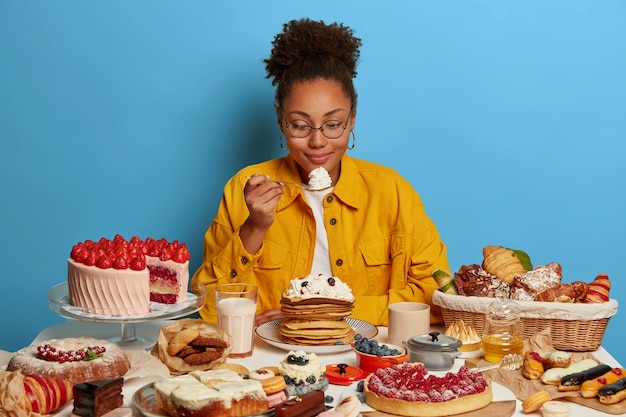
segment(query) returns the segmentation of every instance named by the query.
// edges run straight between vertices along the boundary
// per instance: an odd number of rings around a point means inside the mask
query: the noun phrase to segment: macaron
[[[261,380],[260,382],[266,394],[269,395],[283,390],[287,387],[284,379],[281,375],[277,375]]]
[[[338,411],[334,410],[328,410],[318,414],[318,416],[316,417],[344,417],[344,414]]]
[[[543,404],[542,409],[542,413],[544,417],[570,417],[570,406],[564,402],[551,400],[553,401],[548,401]]]
[[[342,413],[346,417],[356,417],[360,413],[361,407],[361,403],[356,395],[349,395],[344,398],[339,402],[335,408],[336,411]]]
[[[283,403],[287,400],[287,395],[286,390],[283,389],[283,390],[276,392],[272,394],[267,394],[268,405],[269,409],[274,408]]]

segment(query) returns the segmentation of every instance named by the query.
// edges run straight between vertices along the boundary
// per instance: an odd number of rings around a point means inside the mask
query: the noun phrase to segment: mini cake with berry
[[[122,348],[115,344],[105,340],[101,340],[89,337],[54,339],[38,344],[33,344],[18,351],[11,359],[7,367],[9,371],[20,371],[25,375],[37,375],[48,378],[65,380],[75,384],[98,380],[123,377],[130,370],[130,361]]]
[[[285,380],[287,392],[292,396],[296,396],[301,395],[313,390],[320,390],[324,391],[328,388],[329,382],[325,375],[325,366],[321,364],[315,353],[307,353],[301,350],[296,351],[290,351],[284,358],[279,365],[279,371]]]
[[[136,236],[127,241],[121,235],[117,235],[111,240],[103,238],[96,242],[89,240],[74,245],[68,260],[68,287],[71,305],[83,308],[89,313],[108,316],[130,316],[150,313],[150,301],[169,304],[181,303],[186,300],[189,277],[189,267],[190,254],[185,244],[177,241],[169,242],[164,239],[157,240],[149,238],[144,241]]]
[[[283,292],[281,302],[281,310],[285,318],[280,322],[279,333],[285,343],[304,345],[331,345],[339,343],[351,343],[354,337],[354,331],[346,321],[345,318],[352,314],[355,298],[350,287],[338,277],[331,277],[321,274],[311,274],[305,277],[301,277],[291,280],[289,287]]]

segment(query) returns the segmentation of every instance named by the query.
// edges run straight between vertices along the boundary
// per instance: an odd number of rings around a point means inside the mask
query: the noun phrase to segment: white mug
[[[388,310],[388,335],[389,343],[398,346],[403,346],[407,340],[417,335],[428,334],[430,330],[430,307],[427,303],[411,302],[398,302],[389,305]]]

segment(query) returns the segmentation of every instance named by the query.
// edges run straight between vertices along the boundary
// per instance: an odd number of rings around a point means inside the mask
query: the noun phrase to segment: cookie
[[[221,357],[222,352],[217,350],[208,349],[201,353],[195,353],[188,356],[183,359],[187,364],[192,365],[199,365],[208,363],[213,361]]]
[[[174,356],[190,343],[192,341],[200,335],[199,330],[190,328],[186,328],[176,333],[168,345],[167,351],[170,356]]]
[[[176,356],[184,359],[186,357],[192,354],[197,353],[201,353],[205,351],[206,349],[202,347],[196,347],[188,345],[187,345],[180,351],[174,356]]]
[[[253,379],[261,381],[274,377],[276,374],[272,371],[268,369],[256,369],[258,370],[251,371],[249,376],[252,380]]]
[[[250,374],[250,372],[248,368],[243,365],[234,363],[225,363],[227,362],[216,365],[212,368],[213,370],[220,369],[227,369],[231,370],[244,377],[244,378],[248,378]]]
[[[189,343],[191,346],[202,347],[223,348],[227,348],[227,342],[224,340],[219,338],[200,336],[198,336]]]

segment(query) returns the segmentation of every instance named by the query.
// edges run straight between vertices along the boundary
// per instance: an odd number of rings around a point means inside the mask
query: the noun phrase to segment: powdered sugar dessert
[[[130,362],[124,351],[117,345],[106,340],[101,340],[89,337],[78,337],[75,338],[51,339],[40,344],[33,344],[18,351],[11,359],[7,367],[9,371],[20,371],[25,375],[35,374],[44,377],[69,381],[74,384],[97,380],[122,377],[130,370]]]
[[[188,270],[190,255],[186,245],[177,241],[169,242],[164,239],[157,240],[149,238],[144,241],[135,236],[129,242],[117,234],[113,240],[103,238],[96,242],[89,240],[74,245],[68,260],[68,284],[70,303],[75,306],[84,308],[88,313],[110,316],[130,316],[150,313],[150,302],[173,304],[185,301],[187,293],[189,278]]]
[[[491,386],[484,378],[481,372],[472,371],[465,366],[461,367],[457,373],[447,372],[445,376],[438,377],[434,375],[429,375],[423,364],[415,362],[380,369],[366,378],[364,385],[364,395],[366,404],[377,410],[403,416],[426,416],[435,417],[453,415],[480,409],[488,405],[493,397]]]
[[[332,180],[327,170],[323,167],[319,167],[309,172],[309,189],[314,191],[323,189],[330,188],[332,184]]]
[[[323,274],[311,274],[305,277],[294,278],[284,292],[281,301],[281,310],[285,318],[280,323],[279,332],[284,342],[302,345],[330,345],[338,343],[351,343],[354,336],[354,331],[347,322],[345,318],[352,314],[355,298],[350,287],[338,277],[330,277]]]

